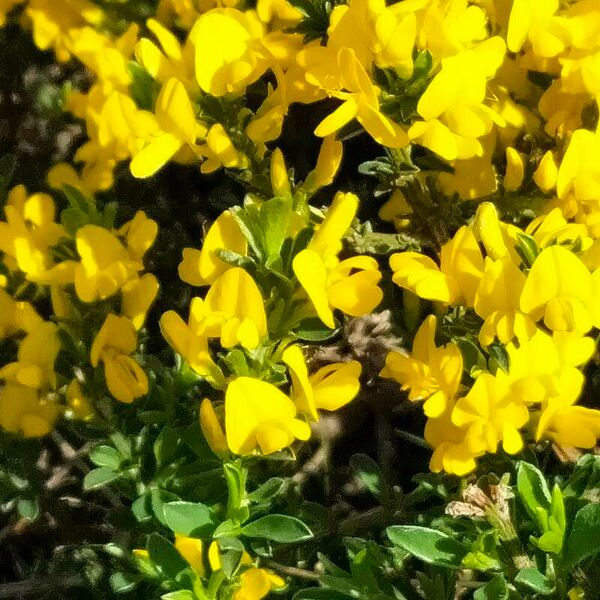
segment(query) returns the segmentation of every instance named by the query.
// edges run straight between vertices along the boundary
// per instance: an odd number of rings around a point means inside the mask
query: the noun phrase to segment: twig
[[[311,581],[317,581],[320,579],[319,575],[311,571],[310,571],[296,567],[287,566],[271,560],[263,561],[266,566],[271,568],[285,575]]]

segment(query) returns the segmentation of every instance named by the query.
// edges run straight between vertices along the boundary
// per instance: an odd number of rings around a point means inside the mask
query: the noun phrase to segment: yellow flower
[[[451,417],[454,404],[453,402],[442,415],[436,418],[429,418],[426,424],[424,434],[425,439],[434,449],[430,462],[430,469],[437,474],[442,471],[462,477],[476,468],[476,457],[482,453],[473,452],[467,445],[465,441],[465,431],[453,423]]]
[[[234,454],[245,455],[252,453],[258,446],[264,455],[270,454],[291,445],[295,439],[307,440],[310,436],[310,427],[303,421],[296,418],[296,408],[292,400],[274,385],[249,377],[238,377],[229,383],[226,391],[225,410],[226,435],[229,448]]]
[[[554,380],[556,391],[547,398],[542,404],[536,434],[536,440],[547,438],[551,439],[563,446],[581,448],[593,448],[600,437],[600,411],[582,406],[574,406],[584,385],[585,377],[578,371],[573,369],[563,373],[560,378]]]
[[[356,56],[355,52],[351,48],[343,47],[337,54],[324,56],[325,60],[336,59],[339,72],[337,90],[331,91],[331,95],[343,101],[341,105],[321,122],[315,130],[315,135],[323,137],[333,134],[355,118],[376,141],[385,146],[395,148],[407,146],[409,141],[406,132],[397,124],[383,114],[380,110],[379,99],[380,91],[378,87],[374,85],[365,69]],[[322,86],[326,89],[330,84],[325,81]],[[318,77],[314,80],[318,83]]]
[[[28,196],[26,188],[20,184],[10,191],[4,211],[6,218],[6,222],[0,222],[0,249],[9,259],[8,266],[12,269],[22,271],[30,281],[42,283],[49,277],[54,264],[49,252],[49,248],[58,242],[60,238],[66,235],[63,227],[55,222],[55,204],[48,194],[38,193]]]
[[[76,237],[76,245],[81,261],[76,264],[74,278],[75,289],[79,298],[85,302],[93,302],[106,299],[116,293],[129,280],[135,278],[143,266],[140,262],[132,260],[129,253],[116,236],[108,230],[96,225],[86,225],[77,230]]]
[[[521,402],[512,398],[508,387],[489,373],[482,373],[476,380],[473,386],[465,397],[458,399],[452,413],[452,423],[466,431],[465,442],[472,453],[495,453],[501,440],[504,450],[511,455],[520,451],[524,445],[519,430],[529,421],[529,413],[527,407]]]
[[[248,349],[255,349],[267,334],[267,325],[264,304],[260,290],[250,275],[243,268],[235,267],[226,271],[212,284],[205,298],[205,307],[210,316],[212,322],[207,328],[207,336],[212,337],[220,336],[223,347],[230,348],[239,344]]]
[[[198,147],[198,151],[205,159],[201,165],[201,172],[206,174],[211,173],[222,167],[231,168],[244,169],[248,167],[249,161],[247,157],[240,151],[236,148],[224,128],[220,123],[213,124],[207,133],[205,144]]]
[[[54,364],[61,347],[58,328],[54,323],[43,321],[33,327],[20,343],[17,355],[17,361],[6,364],[0,368],[0,378],[39,390],[46,390],[56,387],[56,375],[54,371]]]
[[[293,260],[294,273],[307,294],[319,318],[331,329],[336,327],[332,309],[338,309],[351,316],[357,317],[372,312],[381,302],[383,294],[378,285],[381,278],[377,262],[374,258],[366,256],[355,256],[332,265],[327,263],[318,252],[309,248],[300,252]]]
[[[281,359],[288,367],[292,384],[292,390],[291,397],[299,411],[306,415],[313,421],[319,421],[318,409],[333,411],[337,410],[354,399],[360,390],[360,381],[361,365],[356,361],[351,361],[347,363],[332,363],[321,368],[309,376],[305,358],[299,346],[293,345],[285,349]]]
[[[270,164],[270,175],[272,191],[275,197],[291,197],[291,186],[283,154],[279,148],[275,148],[272,153]]]
[[[226,210],[216,219],[209,229],[203,241],[201,249],[187,248],[183,249],[183,260],[179,266],[178,272],[181,279],[190,285],[199,286],[210,285],[221,275],[232,266],[221,260],[215,253],[219,250],[229,250],[245,257],[247,250],[247,241],[232,213]]]
[[[202,551],[203,547],[202,540],[181,535],[176,533],[174,545],[177,550],[180,554],[200,576],[203,576],[205,571],[203,563],[203,556]]]
[[[581,260],[573,253],[563,246],[555,245],[544,249],[536,259],[527,277],[520,300],[520,307],[523,312],[529,314],[537,321],[543,318],[546,326],[553,331],[578,331],[584,334],[594,326],[600,326],[600,311],[597,300],[600,289],[600,270],[591,274]]]
[[[178,79],[170,78],[162,87],[156,101],[155,112],[158,130],[148,136],[143,147],[135,153],[130,165],[131,174],[139,178],[147,178],[154,174],[170,160],[174,158],[180,158],[185,162],[192,162],[198,155],[199,151],[196,143],[198,139],[205,136],[207,128],[196,120],[195,112],[185,87]]]
[[[149,309],[155,299],[159,289],[159,282],[153,274],[146,273],[142,277],[131,280],[124,284],[122,289],[121,310],[123,315],[130,319],[136,330],[141,329],[145,321]]]
[[[435,345],[436,317],[430,314],[419,328],[413,341],[412,352],[410,356],[394,351],[389,352],[386,358],[386,364],[381,373],[382,377],[392,378],[402,385],[403,390],[409,390],[408,398],[412,401],[424,400],[424,412],[429,417],[438,417],[443,414],[456,395],[460,385],[463,367],[462,356],[458,347],[453,343],[438,347]]]
[[[321,188],[331,184],[338,170],[342,160],[343,150],[343,145],[341,141],[336,140],[335,135],[324,137],[319,153],[315,169],[309,173],[302,186],[310,194]]]
[[[147,251],[153,244],[158,233],[158,224],[153,220],[148,218],[143,211],[137,211],[133,219],[123,225],[118,232],[120,237],[124,237],[127,249],[132,260],[142,262],[144,256]]]
[[[200,404],[199,418],[201,429],[206,440],[210,448],[219,458],[224,459],[229,456],[229,452],[227,443],[227,439],[224,433],[219,420],[212,403],[208,398],[204,398]]]
[[[97,367],[102,361],[107,386],[110,393],[119,401],[125,403],[130,403],[136,398],[148,393],[148,381],[146,375],[134,358],[130,356],[136,349],[137,343],[137,337],[135,328],[132,322],[125,317],[109,314],[95,338],[90,353],[90,359],[92,366]]]
[[[112,89],[128,93],[128,87],[131,83],[131,77],[128,66],[130,57],[139,32],[139,25],[132,23],[120,38],[115,41],[108,36],[88,26],[73,30],[70,35],[69,49],[101,82],[106,94]]]
[[[518,344],[512,342],[506,345],[510,367],[508,373],[498,370],[495,377],[509,386],[512,395],[527,404],[532,404],[542,402],[555,395],[556,383],[564,379],[567,381],[578,376],[577,368],[587,362],[595,351],[594,339],[571,332],[556,332],[551,336],[539,329],[529,340],[520,340]]]
[[[280,577],[268,570],[255,567],[251,567],[240,575],[240,588],[233,594],[233,600],[260,600],[266,597],[272,589],[279,589],[285,587],[285,581]]]
[[[547,151],[542,158],[538,166],[533,174],[533,180],[538,187],[546,194],[555,188],[557,183],[558,169],[552,151]]]
[[[52,399],[39,393],[37,389],[15,383],[6,383],[0,390],[0,425],[5,431],[13,433],[21,433],[26,437],[41,437],[51,432],[57,418],[62,411],[61,407]]]
[[[559,7],[559,0],[514,0],[509,20],[507,36],[508,49],[512,52],[519,52],[526,41],[530,42],[535,55],[544,58],[551,58],[561,53],[569,42],[569,32],[566,19],[554,16]]]
[[[484,261],[481,251],[471,228],[464,226],[457,231],[453,239],[442,246],[439,267],[430,257],[411,251],[391,255],[390,265],[394,273],[392,280],[399,286],[411,291],[421,298],[450,304],[465,303],[469,306],[473,306],[477,289],[483,273]]]
[[[505,121],[493,110],[483,103],[486,97],[487,80],[492,77],[502,62],[505,52],[505,42],[498,36],[487,40],[473,50],[469,50],[443,60],[441,69],[420,98],[417,109],[419,114],[425,120],[414,122],[409,131],[410,140],[416,140],[447,160],[464,159],[483,155],[484,149],[479,139],[489,134],[495,123],[503,127]]]
[[[197,82],[203,91],[214,96],[222,96],[229,93],[239,93],[261,76],[269,66],[261,41],[264,34],[263,26],[254,13],[228,8],[216,8],[205,13],[199,17],[190,33],[190,37],[195,47],[195,70]]]
[[[42,50],[48,50],[52,48],[55,52],[57,59],[61,62],[66,62],[70,57],[71,36],[74,31],[88,24],[93,25],[99,25],[104,18],[103,11],[95,4],[86,0],[29,0],[25,13],[32,24],[34,44]]]
[[[561,210],[559,207],[554,207],[551,211],[532,220],[525,230],[527,234],[531,235],[540,249],[552,245],[557,244],[573,248],[575,245],[583,251],[588,250],[594,243],[588,232],[588,229],[585,224],[569,222],[565,219]]]
[[[93,418],[94,412],[90,402],[83,392],[81,385],[77,379],[73,379],[67,387],[66,394],[66,399],[72,416],[78,419],[85,421],[89,420]]]
[[[566,152],[559,167],[557,179],[557,192],[565,217],[570,218],[575,216],[580,212],[584,213],[589,211],[596,212],[600,210],[600,167],[594,158],[600,151],[600,136],[588,130],[578,129],[573,133]]]
[[[210,354],[208,346],[208,337],[206,332],[207,322],[207,310],[202,298],[194,297],[190,305],[188,321],[187,325],[175,311],[168,311],[161,316],[160,323],[161,333],[173,350],[182,356],[194,371],[217,387],[221,387],[223,383],[223,374],[214,362]]]
[[[180,81],[191,94],[198,90],[195,79],[194,66],[194,47],[189,39],[183,47],[175,35],[158,21],[152,18],[147,20],[146,26],[154,35],[158,42],[160,49],[154,42],[144,37],[135,45],[135,55],[137,60],[150,75],[161,84],[165,84],[169,79],[174,78]]]
[[[504,179],[504,187],[506,191],[515,191],[519,189],[523,182],[525,170],[525,167],[523,155],[513,148],[509,146],[506,150],[506,160],[507,164]]]
[[[4,365],[0,370],[0,379],[4,380],[0,393],[0,426],[10,433],[21,433],[26,437],[40,437],[50,433],[57,418],[62,413],[62,407],[57,404],[54,395],[50,393],[56,386],[56,375],[54,371],[54,364],[60,348],[57,325],[49,322],[40,322],[30,331],[20,343],[16,362]]]
[[[506,344],[515,337],[521,340],[529,339],[536,331],[536,324],[529,315],[521,312],[520,307],[521,294],[526,281],[526,276],[509,258],[507,257],[494,261],[486,257],[484,273],[477,290],[474,305],[475,312],[485,320],[479,335],[480,343],[484,346],[491,344],[496,337],[501,343]]]
[[[317,230],[307,248],[296,255],[293,261],[293,270],[299,282],[306,292],[320,319],[330,328],[336,327],[332,309],[337,308],[352,316],[359,316],[371,312],[381,301],[383,294],[377,285],[381,277],[376,259],[366,256],[357,256],[341,261],[336,257],[342,247],[342,238],[352,222],[358,206],[358,199],[355,195],[338,192],[324,220]]]
[[[478,207],[473,225],[473,231],[478,241],[482,243],[488,256],[494,260],[510,257],[513,263],[518,265],[522,260],[515,247],[518,245],[518,234],[522,232],[519,228],[513,225],[501,222],[499,219],[497,210],[493,203],[489,202],[482,202]]]
[[[0,340],[10,337],[22,331],[29,333],[42,322],[42,319],[37,313],[33,307],[29,302],[21,301],[16,301],[4,290],[0,287]]]

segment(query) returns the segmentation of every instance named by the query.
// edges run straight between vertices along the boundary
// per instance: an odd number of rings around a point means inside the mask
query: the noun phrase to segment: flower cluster
[[[158,281],[151,273],[143,274],[143,256],[153,243],[157,233],[157,224],[140,212],[117,231],[109,223],[115,215],[108,209],[100,214],[91,201],[71,188],[68,196],[73,206],[62,211],[60,224],[56,222],[56,212],[54,200],[46,193],[29,194],[22,185],[10,190],[4,210],[5,221],[0,222],[1,249],[3,254],[0,296],[3,308],[1,339],[16,342],[12,355],[16,358],[0,368],[0,377],[4,384],[0,392],[0,422],[5,430],[31,436],[42,436],[51,431],[56,418],[66,410],[72,418],[90,418],[92,410],[87,397],[99,383],[92,373],[102,363],[106,387],[115,399],[127,403],[148,392],[148,379],[133,355],[138,345],[138,332],[143,326],[148,311],[158,292]],[[65,344],[74,345],[73,363],[62,373],[55,372],[55,363]],[[52,304],[52,321],[44,320],[34,306],[49,299]]]
[[[408,292],[438,304],[440,316],[459,310],[465,320],[474,312],[477,344],[490,356],[488,360],[476,350],[483,363],[465,364],[460,348],[461,343],[473,343],[467,338],[456,339],[443,346],[436,346],[436,315],[428,316],[415,335],[411,356],[391,351],[382,375],[394,378],[409,391],[409,400],[425,400],[424,411],[429,418],[424,435],[434,449],[431,466],[434,471],[444,470],[461,475],[475,469],[475,459],[485,453],[495,453],[500,443],[506,452],[514,455],[524,447],[521,430],[528,426],[533,439],[550,438],[565,446],[592,448],[600,434],[600,412],[575,405],[585,382],[581,369],[594,354],[595,342],[587,333],[600,324],[596,300],[600,291],[600,271],[592,258],[594,241],[585,227],[567,222],[558,208],[532,222],[525,231],[499,221],[495,207],[489,203],[482,203],[471,226],[464,226],[442,247],[439,267],[430,257],[414,252],[395,254],[390,259],[394,282]]]
[[[103,431],[143,429],[138,438],[102,455],[96,465],[123,480],[137,520],[170,529],[175,542],[145,530],[147,549],[134,551],[139,570],[167,590],[204,600],[257,600],[287,584],[262,561],[272,549],[245,539],[280,541],[277,526],[256,524],[275,516],[291,542],[307,540],[307,527],[291,515],[262,515],[270,505],[245,490],[251,466],[292,459],[319,427],[322,411],[337,411],[359,397],[362,385],[399,393],[392,403],[422,403],[431,471],[463,476],[486,470],[488,454],[506,461],[543,447],[593,449],[600,437],[600,413],[584,398],[600,325],[600,3],[595,0],[335,0],[198,0],[123,3],[86,0],[0,0],[0,25],[19,22],[40,50],[53,52],[58,62],[77,62],[89,76],[65,87],[61,107],[82,123],[86,136],[69,163],[52,164],[43,192],[30,194],[22,184],[8,190],[0,162],[0,428],[9,435],[43,437],[69,420],[102,426]],[[159,281],[143,264],[159,233],[153,212],[124,212],[110,193],[121,176],[134,188],[175,162],[199,179],[221,170],[246,192],[236,205],[224,201],[194,247],[183,248],[177,275],[193,296],[183,317],[180,305],[169,304],[149,313],[159,294]],[[359,363],[360,353],[314,352],[327,340],[340,341],[351,323],[385,309],[393,336],[378,346],[381,356]],[[540,494],[541,550],[559,554],[567,531],[561,490]],[[285,133],[297,110],[310,115],[319,152],[299,168],[286,153]],[[188,471],[217,463],[220,487],[205,505],[186,501]],[[366,141],[361,183],[349,182],[345,151],[359,135]],[[375,484],[369,467],[370,486],[381,497],[385,515],[405,513],[395,505],[395,487]],[[360,591],[346,584],[351,596],[402,595],[397,587]],[[477,559],[457,542],[461,570]],[[356,572],[367,573],[367,546],[351,550],[365,562]],[[549,578],[567,568],[547,560]],[[364,404],[377,402],[378,394],[363,393]],[[433,563],[448,567],[446,556]]]

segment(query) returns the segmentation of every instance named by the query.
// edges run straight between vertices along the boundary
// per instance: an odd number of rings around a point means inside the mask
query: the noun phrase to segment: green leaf
[[[155,441],[153,448],[154,455],[158,466],[161,467],[165,466],[174,455],[177,449],[177,446],[179,442],[179,436],[171,427],[165,426]]]
[[[240,564],[244,550],[244,546],[238,539],[229,537],[223,537],[218,540],[218,544],[220,549],[222,569],[226,577],[230,580],[236,573]]]
[[[177,590],[179,591],[169,592],[161,596],[161,600],[197,600],[197,596],[193,592],[189,590]]]
[[[162,489],[152,489],[149,495],[149,501],[148,505],[151,512],[162,525],[167,526],[164,513],[164,508],[167,503],[178,501],[181,499],[176,494]]]
[[[526,462],[520,462],[518,467],[517,476],[517,488],[518,494],[532,520],[537,523],[541,534],[546,531],[547,514],[551,503],[551,494],[544,476],[541,471],[531,464]]]
[[[459,568],[462,560],[469,551],[468,547],[440,531],[424,527],[414,526],[394,526],[387,528],[387,534],[392,543],[402,548],[416,557],[428,563],[451,568]]]
[[[187,536],[196,537],[206,537],[210,536],[217,526],[218,522],[214,514],[210,508],[204,504],[179,501],[164,504],[163,508],[166,525],[176,533]]]
[[[138,582],[138,580],[130,574],[119,572],[115,572],[110,575],[109,582],[112,591],[118,594],[128,592],[135,588]]]
[[[62,210],[60,216],[61,223],[70,235],[75,234],[77,230],[90,222],[89,221],[87,214],[76,208],[70,207]]]
[[[105,445],[100,445],[91,450],[89,457],[94,464],[101,467],[107,467],[113,470],[117,470],[120,466],[123,458],[119,452],[113,447]]]
[[[317,317],[310,317],[301,321],[296,331],[299,339],[303,341],[315,342],[324,341],[332,338],[337,334],[336,330],[331,330]]]
[[[542,595],[550,595],[554,593],[555,587],[554,583],[545,576],[545,575],[535,568],[525,568],[520,570],[515,579],[515,583],[520,584]]]
[[[164,576],[170,579],[174,579],[178,573],[188,567],[188,564],[176,549],[172,543],[162,536],[156,533],[154,533],[149,536],[146,547],[151,561]]]
[[[283,242],[287,234],[290,217],[292,213],[292,202],[291,198],[274,198],[262,203],[260,207],[260,217],[262,225],[263,248],[268,259],[269,264],[280,257],[280,253]]]
[[[495,373],[499,367],[504,373],[508,373],[510,365],[510,358],[506,349],[502,344],[495,342],[490,345],[486,349],[490,357],[490,371]]]
[[[355,454],[350,459],[350,465],[367,488],[370,491],[376,496],[381,495],[382,485],[382,474],[378,464],[370,457],[365,454]]]
[[[571,567],[576,565],[585,559],[600,553],[600,503],[586,505],[578,511],[575,517],[571,531],[565,546],[564,558],[566,566]]]
[[[268,480],[251,493],[247,494],[247,499],[254,503],[262,503],[270,501],[281,492],[285,483],[284,479],[277,477],[273,477]]]
[[[39,516],[40,512],[40,508],[37,499],[33,498],[28,498],[20,497],[17,502],[17,510],[20,516],[29,520],[30,521],[34,521]]]
[[[120,474],[108,467],[99,467],[101,468],[94,469],[87,473],[83,481],[83,489],[87,491],[99,488],[104,486],[120,477]]]
[[[526,267],[530,268],[539,254],[539,249],[534,238],[524,233],[517,233],[518,244],[516,247],[517,252],[523,260]]]
[[[465,337],[459,337],[454,339],[460,350],[463,360],[463,368],[466,373],[470,375],[476,376],[476,374],[487,369],[487,362],[483,354],[477,345],[469,339]]]
[[[476,590],[473,595],[473,600],[508,600],[509,596],[509,591],[507,587],[506,581],[503,575],[497,575],[483,587]]]
[[[265,516],[245,525],[242,529],[243,536],[251,537],[262,538],[281,543],[292,543],[304,541],[311,539],[313,535],[310,529],[301,521],[297,518],[285,515],[273,514]]]

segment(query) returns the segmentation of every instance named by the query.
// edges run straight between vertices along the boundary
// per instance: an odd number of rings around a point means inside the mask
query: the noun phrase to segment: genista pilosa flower
[[[424,400],[424,413],[430,417],[438,417],[444,413],[457,394],[461,380],[463,368],[462,356],[458,347],[453,343],[438,347],[435,343],[435,337],[437,321],[435,316],[429,315],[419,328],[415,336],[410,356],[396,351],[389,352],[386,358],[386,364],[381,373],[382,377],[392,378],[402,385],[403,390],[409,390],[408,398],[412,401]]]
[[[381,289],[377,285],[381,277],[376,259],[366,256],[356,256],[340,261],[337,256],[342,247],[342,238],[350,226],[358,208],[358,199],[354,194],[338,192],[325,218],[317,230],[307,248],[296,255],[293,261],[293,269],[298,280],[308,296],[319,318],[329,327],[333,329],[335,325],[333,309],[339,309],[350,316],[359,316],[369,313],[380,303],[383,296]]]
[[[93,367],[97,367],[101,361],[104,367],[104,375],[109,392],[120,402],[129,403],[148,392],[148,380],[146,374],[135,359],[131,355],[137,348],[137,334],[133,323],[125,317],[109,314],[106,318],[92,345],[90,353],[90,361]]]
[[[297,418],[297,410],[292,400],[274,385],[251,377],[238,377],[228,384],[225,399],[225,413],[226,435],[229,448],[233,454],[247,455],[259,448],[263,454],[270,454],[291,445],[295,439],[306,440],[310,437],[310,428],[307,423]]]

